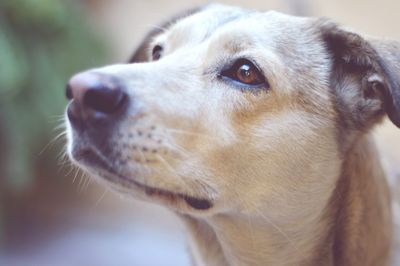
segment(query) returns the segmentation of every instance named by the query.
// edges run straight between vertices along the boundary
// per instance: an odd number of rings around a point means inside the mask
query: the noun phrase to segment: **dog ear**
[[[191,9],[190,9],[180,13],[174,16],[170,19],[166,21],[159,26],[153,29],[148,33],[130,58],[128,63],[137,63],[144,62],[148,61],[148,54],[149,46],[154,37],[161,33],[162,33],[163,29],[165,29],[169,27],[181,19],[191,15],[203,9],[203,7],[199,7]]]
[[[353,32],[341,28],[335,24],[330,22],[324,21],[320,25],[323,40],[329,52],[332,59],[332,65],[330,77],[330,85],[336,97],[338,105],[338,110],[341,116],[341,123],[344,123],[345,127],[364,130],[368,129],[382,118],[385,112],[397,127],[400,127],[400,47],[398,43],[386,41],[368,40]]]

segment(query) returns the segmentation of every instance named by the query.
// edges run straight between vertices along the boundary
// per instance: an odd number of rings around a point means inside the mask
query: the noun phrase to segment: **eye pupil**
[[[250,76],[251,78],[252,71],[250,66],[248,65],[242,65],[238,70],[238,77],[246,80],[247,78],[248,80]]]
[[[238,68],[237,73],[238,80],[244,83],[247,83],[247,79],[248,80],[250,76],[250,72],[248,67],[247,65],[243,65]]]
[[[246,84],[255,84],[262,83],[263,81],[261,76],[260,78],[260,75],[255,67],[248,64],[243,64],[238,68],[237,75],[239,81]]]
[[[249,60],[242,58],[237,60],[232,64],[222,71],[220,75],[226,80],[233,82],[240,83],[244,85],[253,86],[259,86],[264,85],[265,87],[269,87],[268,83],[263,75],[259,69]]]

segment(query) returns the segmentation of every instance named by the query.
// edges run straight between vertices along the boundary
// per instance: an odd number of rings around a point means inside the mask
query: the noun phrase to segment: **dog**
[[[290,16],[273,11],[261,12],[216,4],[211,4],[178,17],[149,33],[129,62],[92,69],[74,75],[68,82],[66,93],[70,102],[67,108],[68,153],[75,164],[116,190],[138,199],[163,205],[175,212],[186,226],[194,265],[222,266],[227,265],[313,265],[367,266],[388,265],[391,255],[393,229],[390,192],[370,133],[372,128],[387,116],[396,126],[400,127],[400,44],[395,42],[363,36],[326,19]]]

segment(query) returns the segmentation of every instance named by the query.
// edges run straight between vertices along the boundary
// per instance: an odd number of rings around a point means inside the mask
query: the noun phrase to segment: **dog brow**
[[[172,25],[183,19],[202,11],[207,9],[207,5],[206,7],[201,7],[195,8],[182,12],[163,23],[159,26],[152,29],[145,37],[141,43],[130,58],[128,62],[131,63],[138,63],[147,61],[147,50],[150,43],[154,37],[163,32],[163,29],[168,28]],[[221,17],[219,21],[212,26],[214,27],[209,27],[206,34],[205,33],[204,39],[208,38],[218,29],[224,25],[237,20],[241,18],[247,14],[253,13],[256,11],[245,10],[244,12],[242,9],[240,13],[233,13],[227,16]]]
[[[160,24],[160,26],[155,27],[149,32],[148,32],[143,40],[130,58],[128,62],[131,63],[138,63],[147,61],[147,51],[149,43],[150,43],[155,36],[159,34],[164,30],[161,30],[169,27],[173,24],[182,19],[198,12],[202,10],[202,6],[197,8],[189,9],[174,16],[168,20]]]

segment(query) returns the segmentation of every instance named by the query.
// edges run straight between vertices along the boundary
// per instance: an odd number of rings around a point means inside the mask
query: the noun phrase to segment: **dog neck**
[[[361,265],[386,265],[389,255],[391,219],[389,194],[384,175],[377,157],[377,153],[372,142],[367,138],[361,138],[347,153],[344,157],[341,173],[329,201],[324,204],[325,208],[315,211],[315,215],[308,215],[295,220],[300,222],[291,221],[284,223],[268,219],[266,215],[261,214],[257,217],[250,217],[246,215],[230,214],[220,214],[202,219],[186,216],[181,216],[189,229],[192,254],[195,266],[208,265],[264,265]]]

